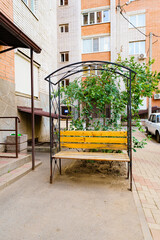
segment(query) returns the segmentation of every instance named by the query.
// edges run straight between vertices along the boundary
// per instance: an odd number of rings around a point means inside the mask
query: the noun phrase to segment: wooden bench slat
[[[127,137],[127,131],[61,131],[60,134],[62,136],[112,136],[123,137]]]
[[[54,158],[60,159],[62,158],[66,159],[81,160],[88,160],[105,161],[115,161],[128,162],[130,161],[128,156],[127,153],[104,153],[86,152],[72,152],[60,151],[60,152],[54,155]]]
[[[82,143],[61,143],[61,147],[72,148],[77,148],[92,149],[104,149],[119,150],[127,150],[127,145],[125,144],[98,144]]]
[[[127,138],[102,138],[98,137],[100,138],[96,137],[61,137],[61,142],[66,142],[70,143],[77,142],[90,143],[94,142],[92,143],[127,143]]]

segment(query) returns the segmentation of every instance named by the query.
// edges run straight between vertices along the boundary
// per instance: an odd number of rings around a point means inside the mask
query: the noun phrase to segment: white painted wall
[[[68,3],[70,3],[66,6],[59,6],[59,1],[57,1],[57,28],[58,44],[57,55],[58,63],[58,67],[60,67],[76,62],[81,61],[81,1],[69,0]],[[60,60],[60,52],[64,52],[65,51],[69,51],[69,62],[61,63]],[[64,24],[66,23],[70,24],[69,25],[69,32],[67,33],[61,33],[59,27],[60,24]],[[74,76],[69,79],[71,80],[75,78],[75,76]]]
[[[38,98],[35,101],[35,107],[41,108],[45,111],[49,111],[49,101],[48,92],[49,88],[48,83],[43,79],[55,69],[57,68],[57,1],[49,0],[35,0],[35,14],[24,4],[23,0],[13,0],[13,7],[14,23],[29,37],[42,49],[42,52],[39,54],[34,53],[34,60],[38,65],[38,69],[34,67],[35,83],[35,94]],[[25,81],[26,85],[24,89],[20,82],[20,76],[25,69],[29,67],[27,59],[20,60],[16,54],[15,59],[15,68],[16,86],[16,90],[21,93],[16,95],[16,99],[17,105],[26,106],[31,107],[31,99],[23,94],[25,93],[29,94],[30,81],[30,77],[28,72],[21,81]],[[47,141],[49,137],[49,118],[42,117],[40,128],[39,133],[40,131],[39,138],[40,140]],[[27,123],[21,123],[20,128],[22,132],[26,133],[27,129]],[[30,58],[30,51],[26,49],[19,49]],[[24,68],[19,69],[20,64]],[[37,74],[38,76],[38,84],[37,81]]]

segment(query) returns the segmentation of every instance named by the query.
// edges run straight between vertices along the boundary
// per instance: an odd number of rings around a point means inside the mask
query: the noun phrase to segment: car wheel
[[[148,128],[146,128],[146,132],[149,136],[150,135],[150,131],[149,133]]]
[[[160,142],[160,135],[157,131],[156,133],[156,139],[159,144]]]

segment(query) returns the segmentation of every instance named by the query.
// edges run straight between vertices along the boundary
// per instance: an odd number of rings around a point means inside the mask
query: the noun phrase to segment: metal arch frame
[[[120,64],[106,61],[98,61],[94,60],[96,61],[85,61],[73,63],[60,68],[48,75],[45,79],[45,80],[49,82],[49,101],[50,123],[50,183],[52,183],[53,173],[52,164],[53,158],[54,160],[53,153],[53,147],[55,136],[54,129],[54,124],[52,116],[52,107],[54,111],[54,112],[59,114],[58,115],[58,151],[62,150],[61,149],[60,144],[60,134],[61,124],[60,117],[61,119],[60,98],[60,82],[67,78],[71,76],[82,72],[89,71],[88,69],[83,69],[83,67],[92,67],[91,70],[96,70],[107,71],[112,72],[127,79],[127,89],[129,96],[127,106],[127,140],[128,138],[127,145],[127,150],[130,161],[128,164],[127,178],[130,178],[130,189],[132,192],[132,130],[131,101],[131,88],[132,76],[136,77],[136,72],[131,69]],[[55,86],[58,85],[58,103],[56,99],[57,96],[54,95],[54,90],[53,86]],[[61,175],[61,159],[59,159],[59,165],[55,159],[54,170],[56,165],[57,165]],[[68,129],[68,119],[66,122],[66,129]],[[54,82],[52,80],[53,78],[59,79]]]

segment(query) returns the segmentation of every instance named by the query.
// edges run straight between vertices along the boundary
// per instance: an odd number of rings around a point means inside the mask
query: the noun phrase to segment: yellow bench
[[[60,134],[60,145],[61,149],[64,148],[69,148],[74,149],[72,148],[81,149],[96,149],[100,150],[104,149],[117,150],[127,150],[128,148],[128,144],[127,131],[70,131],[66,130],[68,131],[61,131]],[[63,150],[53,155],[52,159],[56,160],[59,159],[59,163],[60,173],[61,175],[61,159],[85,160],[105,161],[109,161],[130,162],[130,159],[128,155],[127,151],[119,153],[105,153],[98,151],[100,152],[85,152],[65,151]],[[53,172],[52,169],[52,163],[51,166],[51,173],[50,182],[52,183]]]

